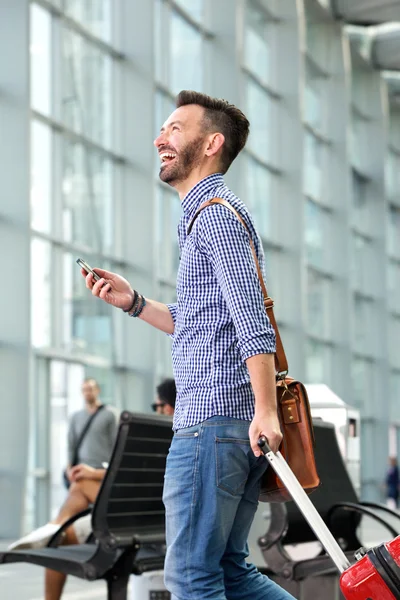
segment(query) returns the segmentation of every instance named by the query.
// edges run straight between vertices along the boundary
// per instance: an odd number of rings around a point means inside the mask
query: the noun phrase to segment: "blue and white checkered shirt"
[[[178,226],[178,237],[181,257],[177,278],[177,303],[168,305],[175,324],[172,346],[172,356],[177,395],[173,428],[177,430],[194,425],[216,415],[252,420],[254,413],[254,398],[245,359],[257,354],[275,352],[275,334],[264,309],[262,292],[249,242],[248,233],[236,217],[226,207],[217,204],[206,208],[199,214],[189,235],[187,229],[196,211],[204,201],[216,197],[225,199],[237,210],[249,227],[261,267],[264,272],[264,257],[261,243],[252,219],[246,207],[226,186],[221,174],[212,174],[196,184],[182,200],[183,213]]]

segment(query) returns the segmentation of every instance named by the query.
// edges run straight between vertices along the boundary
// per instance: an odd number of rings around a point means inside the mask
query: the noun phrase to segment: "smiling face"
[[[160,134],[154,142],[160,156],[161,164],[159,176],[161,180],[174,187],[188,179],[195,168],[201,169],[204,160],[207,155],[206,151],[209,133],[204,131],[202,124],[204,113],[204,109],[200,106],[192,104],[180,107],[173,112],[161,128]]]

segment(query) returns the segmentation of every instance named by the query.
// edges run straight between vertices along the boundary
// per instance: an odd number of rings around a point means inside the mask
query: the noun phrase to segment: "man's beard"
[[[184,148],[183,148],[172,162],[174,164],[169,165],[169,161],[163,164],[160,169],[159,176],[162,181],[171,185],[179,183],[188,178],[192,170],[200,161],[200,151],[205,139],[200,137],[188,143]]]

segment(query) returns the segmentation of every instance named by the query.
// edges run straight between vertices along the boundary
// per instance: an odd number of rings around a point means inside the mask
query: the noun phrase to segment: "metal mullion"
[[[35,355],[40,358],[45,358],[64,362],[70,364],[79,364],[85,366],[89,366],[103,368],[110,368],[113,366],[111,361],[103,357],[96,355],[81,353],[70,354],[72,352],[61,349],[49,348],[40,348],[35,350]]]
[[[314,57],[309,53],[309,50],[307,46],[303,51],[304,58],[309,62],[309,64],[318,76],[324,79],[329,79],[330,75],[330,73],[315,61]]]
[[[156,91],[160,92],[166,96],[172,101],[176,101],[176,95],[173,94],[173,93],[167,86],[160,82],[156,82]]]
[[[117,50],[112,46],[100,38],[97,37],[90,32],[76,20],[68,16],[64,11],[53,4],[48,0],[34,0],[34,2],[51,13],[54,17],[58,18],[61,22],[71,30],[76,32],[83,38],[102,51],[117,60],[125,60],[125,55]]]
[[[272,174],[277,176],[281,176],[283,172],[282,171],[282,170],[276,167],[265,161],[258,155],[252,150],[250,148],[246,148],[244,152],[245,155],[253,160],[260,166],[261,166],[266,169]]]
[[[203,23],[200,23],[193,18],[182,6],[178,4],[173,0],[163,0],[168,3],[173,10],[177,13],[195,29],[205,38],[210,39],[214,39],[215,35],[207,28],[205,27]]]
[[[316,129],[306,121],[303,120],[303,125],[306,131],[311,134],[314,138],[318,140],[318,142],[328,147],[332,146],[332,141],[323,134]]]
[[[275,91],[261,80],[248,66],[243,64],[241,67],[242,71],[255,83],[274,100],[282,100],[282,95]]]
[[[326,282],[333,282],[337,281],[337,277],[334,276],[334,274],[320,267],[318,267],[308,262],[307,261],[306,266],[307,270],[310,271],[322,279]]]
[[[330,339],[328,339],[317,334],[311,333],[307,333],[307,339],[310,341],[320,344],[327,348],[332,349],[339,346],[340,345],[336,342]]]
[[[58,121],[39,112],[31,108],[31,113],[32,117],[51,127],[55,131],[61,134],[66,139],[74,143],[79,143],[84,146],[84,147],[94,151],[118,164],[124,165],[128,163],[127,159],[121,155],[119,155],[95,142],[85,136],[70,129]]]
[[[72,254],[82,254],[89,253],[98,256],[103,261],[110,261],[119,267],[134,270],[140,275],[147,275],[148,273],[146,269],[138,266],[134,263],[126,261],[120,257],[108,254],[99,254],[97,251],[90,247],[77,244],[73,242],[60,241],[60,239],[46,233],[45,233],[31,229],[31,235],[41,239],[50,243],[56,248],[60,248]]]
[[[314,197],[308,193],[304,193],[304,197],[308,200],[309,200],[315,205],[319,207],[323,212],[328,214],[330,215],[334,213],[334,208],[330,205],[326,204],[319,199]]]

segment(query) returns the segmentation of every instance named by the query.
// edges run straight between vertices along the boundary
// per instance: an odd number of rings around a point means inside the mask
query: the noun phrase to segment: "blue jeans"
[[[174,600],[294,600],[292,596],[267,577],[258,572],[254,565],[246,563],[248,552],[247,539],[257,507],[261,476],[268,465],[264,457],[256,458],[251,450],[248,436],[249,422],[225,417],[213,417],[195,426],[180,430],[174,435],[167,460],[163,499],[166,510],[167,551],[165,565],[165,583]]]

